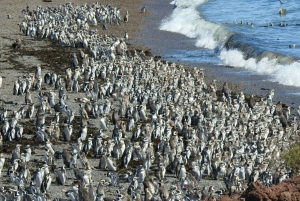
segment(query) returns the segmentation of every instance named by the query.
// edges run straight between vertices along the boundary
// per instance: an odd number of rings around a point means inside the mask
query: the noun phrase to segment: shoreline
[[[267,89],[275,89],[274,103],[275,102],[281,101],[293,108],[293,113],[300,104],[300,87],[282,85],[272,81],[269,75],[261,74],[246,69],[226,67],[225,65],[216,63],[199,63],[191,61],[181,61],[180,59],[170,56],[182,51],[191,51],[196,60],[198,48],[195,46],[195,42],[193,38],[189,38],[180,34],[157,30],[162,20],[169,16],[173,10],[173,7],[167,2],[156,1],[147,1],[146,5],[157,12],[157,15],[152,15],[147,17],[149,24],[143,24],[142,34],[146,37],[137,38],[136,42],[148,47],[153,50],[153,54],[160,55],[162,60],[166,60],[178,63],[192,68],[199,67],[205,69],[205,75],[210,79],[215,79],[220,82],[232,82],[233,88],[248,94],[253,94],[259,96],[265,97],[267,93]],[[187,57],[182,59],[188,59]],[[237,87],[236,85],[241,85]]]
[[[0,64],[3,69],[1,73],[4,74],[4,86],[0,89],[3,103],[12,102],[8,106],[9,112],[9,116],[12,116],[13,111],[17,110],[20,106],[24,105],[24,96],[12,96],[12,87],[13,83],[19,76],[21,77],[30,72],[33,73],[37,64],[41,63],[42,69],[42,75],[49,72],[53,72],[58,68],[67,68],[70,64],[71,55],[78,52],[77,48],[53,46],[48,45],[51,41],[44,42],[44,41],[32,39],[27,36],[21,36],[16,34],[18,30],[13,31],[13,26],[8,29],[12,31],[8,39],[5,35],[6,31],[0,32],[1,44],[3,47],[4,53],[0,59],[6,59],[10,62],[1,62]],[[32,173],[43,164],[43,158],[45,151],[44,143],[36,140],[34,127],[35,121],[31,119],[23,122],[25,128],[30,140],[35,141],[32,145],[34,150],[34,154],[30,169]],[[109,32],[106,32],[108,36],[114,35],[109,33],[117,32],[114,36],[123,37],[124,29],[130,29],[132,36],[139,37],[137,36],[146,37],[140,31],[139,27],[143,25],[148,18],[142,19],[138,17],[137,21],[132,20],[131,29],[129,26],[120,28],[116,27],[109,27]],[[58,197],[65,198],[64,194],[62,190],[69,189],[74,185],[78,185],[73,176],[72,168],[67,170],[70,178],[65,186],[56,185],[54,178],[48,193],[52,195],[51,198]],[[92,185],[95,189],[101,179],[108,181],[109,179],[106,175],[108,171],[98,170],[99,158],[88,156],[92,170]],[[76,135],[80,135],[80,129],[79,124],[81,124],[79,117],[80,115],[78,107],[79,103],[75,101],[81,96],[87,96],[82,92],[78,93],[68,93],[68,106],[75,111],[76,109],[76,114],[74,130],[76,130]],[[98,135],[98,129],[99,119],[91,117],[88,121],[91,126],[88,131],[93,137]],[[4,142],[7,149],[1,149],[5,154],[7,161],[9,161],[12,150],[17,143],[21,143],[20,140],[15,142]],[[202,180],[201,187],[206,186],[216,186],[216,188],[224,188],[224,182],[215,180],[211,181]],[[137,8],[144,2],[140,0],[133,0],[127,6],[132,8],[132,12],[137,11],[136,16],[142,15]],[[13,51],[10,46],[15,39],[21,37],[23,50],[17,51]],[[60,151],[70,145],[70,143],[57,141],[53,141],[53,148]],[[233,83],[229,87],[233,92],[235,89],[237,94],[245,87],[239,83]],[[135,44],[136,39],[128,42],[133,44],[128,47],[142,49],[146,51],[150,49],[142,44]],[[166,187],[171,188],[172,181],[177,184],[173,174],[167,174]],[[118,187],[114,186],[108,186],[106,193],[113,197]],[[53,89],[44,83],[42,89],[46,94]],[[46,124],[50,125],[54,114],[47,114]],[[206,70],[204,72],[206,79],[205,81],[208,86],[213,78],[206,75]],[[55,167],[61,167],[64,163],[59,159]],[[140,161],[135,161],[131,169],[137,168]],[[11,181],[5,177],[0,178],[8,185]],[[114,127],[110,124],[107,134],[110,135]],[[187,67],[189,72],[197,72],[194,68]],[[222,89],[223,82],[219,82],[217,88]],[[76,138],[73,138],[71,142],[73,145],[77,143]],[[38,57],[45,57],[43,61],[36,59],[38,53]],[[150,173],[154,175],[157,170],[153,168]],[[120,107],[118,101],[112,100],[113,103]],[[9,26],[9,20],[5,22],[4,26]],[[149,16],[151,11],[147,10],[145,14]],[[38,92],[33,92],[35,100]],[[176,67],[176,71],[180,72],[183,70]],[[150,119],[146,122],[142,121],[141,124],[149,123]],[[105,104],[105,100],[100,100],[101,104]],[[123,190],[130,184],[126,183]],[[58,123],[65,125],[62,120]],[[110,0],[111,6],[115,6]],[[53,1],[50,5],[56,5]],[[30,3],[33,5],[37,0]],[[120,5],[124,14],[123,6]],[[10,23],[16,22],[12,19]],[[17,4],[16,9],[21,5]],[[7,13],[3,12],[2,17]],[[173,124],[173,129],[176,130],[176,128]],[[4,167],[8,169],[8,164]],[[63,70],[59,73],[64,74]],[[219,99],[221,94],[216,97]],[[134,8],[130,7],[135,4]],[[43,4],[48,5],[44,1]],[[59,58],[60,54],[63,58]],[[80,64],[83,61],[79,60]],[[176,62],[177,66],[180,65]],[[138,69],[135,65],[134,68]],[[159,7],[160,5],[154,5]],[[141,82],[141,85],[145,83]]]

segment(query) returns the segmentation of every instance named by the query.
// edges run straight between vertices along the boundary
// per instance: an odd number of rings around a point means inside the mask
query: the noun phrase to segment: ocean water
[[[173,10],[169,15],[164,17],[159,26],[159,30],[182,34],[187,37],[193,42],[194,48],[185,48],[170,52],[165,55],[168,58],[178,58],[178,60],[185,62],[218,64],[240,69],[242,73],[248,73],[261,76],[262,74],[269,81],[283,85],[289,86],[300,87],[300,11],[300,2],[293,0],[282,0],[283,4],[278,0],[232,0],[228,1],[220,0],[178,0],[170,2]],[[279,14],[279,9],[286,9],[286,14],[282,15]],[[293,88],[293,93],[299,89]]]

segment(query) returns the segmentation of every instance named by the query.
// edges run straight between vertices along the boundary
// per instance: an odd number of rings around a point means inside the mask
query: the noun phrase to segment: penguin
[[[50,83],[51,75],[49,72],[45,74],[44,77],[44,82],[45,84],[49,84]]]
[[[50,90],[48,97],[48,102],[50,107],[53,108],[54,107],[56,103],[55,102],[55,98],[56,94],[52,91]]]
[[[97,194],[95,201],[104,201],[104,195],[102,193],[98,193],[100,194]]]
[[[18,140],[22,138],[23,134],[23,126],[19,124],[17,124],[16,127],[15,131],[16,129],[16,139]]]
[[[122,167],[127,168],[129,163],[131,160],[133,149],[131,143],[126,150],[125,150],[123,155],[122,158]]]
[[[7,109],[3,107],[2,110],[2,111],[0,115],[0,121],[5,121],[7,116]]]
[[[169,193],[170,195],[169,191],[168,191],[163,183],[158,184],[160,185],[159,190],[159,194],[161,199],[164,200],[168,200],[169,198]]]
[[[102,21],[102,26],[103,30],[107,30],[108,28],[107,27],[107,23],[104,21]]]
[[[93,137],[90,136],[87,141],[84,145],[83,147],[83,151],[85,154],[89,154],[87,153],[92,149],[93,143]]]
[[[126,13],[124,17],[124,22],[128,22],[129,18],[129,14],[127,10]]]
[[[137,124],[136,129],[133,134],[132,136],[132,140],[136,140],[140,137],[141,131],[141,127],[140,129],[141,125],[139,124]]]
[[[31,103],[27,106],[29,107],[27,108],[25,117],[31,119],[32,118],[34,113],[35,107],[33,103]]]
[[[108,130],[107,129],[106,122],[106,117],[102,115],[101,115],[99,120],[100,126],[100,128],[104,131]]]
[[[80,108],[80,112],[82,117],[86,119],[89,119],[88,114],[84,107],[80,104],[79,103]]]
[[[101,195],[104,199],[105,195],[105,180],[100,180],[100,181],[97,187],[96,192],[99,196],[100,193]]]
[[[18,95],[19,90],[20,86],[18,81],[16,80],[14,83],[13,91],[13,95]]]
[[[186,177],[186,173],[187,175],[186,169],[183,163],[182,164],[181,162],[180,167],[177,174],[180,181],[183,181]]]
[[[67,119],[66,119],[65,123],[70,125],[73,120],[75,116],[75,112],[71,110],[70,111],[67,115]]]
[[[117,171],[117,168],[110,156],[110,153],[106,158],[106,165],[108,166],[106,166],[108,170],[113,171]]]
[[[87,136],[87,126],[85,125],[83,125],[82,129],[81,127],[80,137],[82,141],[85,141]]]
[[[0,179],[1,177],[1,173],[4,166],[5,161],[5,157],[3,153],[0,153]]]
[[[66,170],[64,165],[63,165],[60,170],[61,171],[57,171],[56,174],[56,182],[60,185],[64,185],[66,182]]]
[[[109,172],[107,173],[107,177],[111,178],[110,179],[111,185],[117,187],[115,186],[119,186],[118,181],[119,177],[118,177],[117,173]]]
[[[52,147],[52,145],[49,139],[48,141],[47,139],[46,144],[45,146],[48,151],[49,149],[49,151],[52,155],[52,157],[55,153],[55,152]]]
[[[25,150],[26,151],[25,156],[25,162],[29,162],[31,158],[31,149],[30,145],[26,145]]]
[[[79,89],[79,85],[78,80],[72,79],[72,90],[74,93],[78,93]]]
[[[222,92],[223,92],[227,99],[228,98],[229,98],[230,95],[231,97],[231,91],[229,87],[227,82],[225,82],[223,86]]]
[[[51,166],[52,164],[53,166],[53,157],[49,150],[47,148],[46,151],[44,154],[44,159],[47,165]]]
[[[138,180],[139,183],[143,183],[145,179],[146,175],[146,172],[143,166],[144,165],[140,165],[137,172]]]
[[[76,67],[80,64],[79,63],[77,59],[76,53],[73,53],[73,55],[71,63],[72,67]]]
[[[130,117],[129,121],[127,123],[126,127],[126,131],[132,131],[135,127],[135,121],[133,117]]]
[[[105,153],[102,153],[100,159],[99,163],[98,168],[102,170],[106,168],[107,164],[106,163],[107,160],[106,159],[107,157]]]
[[[42,172],[40,168],[38,168],[35,173],[33,179],[34,184],[35,182],[35,186],[38,191],[40,191],[40,188],[42,184],[43,180]]]
[[[11,163],[13,163],[16,159],[20,159],[21,154],[20,156],[20,150],[21,144],[17,144],[16,147],[12,152]]]
[[[69,165],[70,163],[69,167],[70,165],[70,168],[74,168],[72,169],[77,168],[78,164],[77,166],[77,161],[78,155],[77,150],[76,152],[72,152],[70,161]]]
[[[35,91],[41,91],[42,83],[42,79],[39,77],[38,76],[35,86]]]
[[[45,193],[49,188],[51,184],[52,180],[50,173],[46,174],[42,182],[41,187],[41,193]]]
[[[64,141],[66,142],[70,141],[72,133],[72,125],[64,124],[64,128],[62,133]]]
[[[84,201],[90,201],[90,199],[88,191],[88,184],[86,184],[82,182],[80,185],[79,190],[79,200]]]
[[[63,161],[64,166],[68,168],[70,167],[70,163],[72,156],[68,151],[67,149],[63,149],[62,155]]]
[[[160,182],[162,182],[164,180],[166,172],[166,168],[164,164],[165,163],[160,163],[159,166],[159,168],[157,172],[157,176]]]
[[[27,104],[31,104],[32,102],[31,94],[29,90],[27,90],[25,94],[25,102],[26,106]]]
[[[119,120],[119,115],[117,111],[115,110],[117,109],[113,109],[112,117],[112,121],[113,125],[116,125]]]
[[[79,160],[80,158],[80,161],[86,169],[91,170],[90,162],[89,162],[88,158],[87,158],[85,153],[83,151],[80,155]]]
[[[4,120],[3,125],[1,131],[2,136],[6,136],[10,127],[8,120]]]
[[[129,37],[128,33],[126,31],[124,34],[124,40],[127,41],[128,41]]]
[[[144,105],[141,105],[139,111],[139,115],[141,120],[143,121],[147,121],[146,109]]]
[[[55,90],[57,90],[61,88],[62,86],[62,80],[61,75],[58,75],[55,83]]]
[[[55,85],[56,82],[58,77],[56,73],[54,72],[52,72],[50,78],[49,86],[50,85],[51,86]]]

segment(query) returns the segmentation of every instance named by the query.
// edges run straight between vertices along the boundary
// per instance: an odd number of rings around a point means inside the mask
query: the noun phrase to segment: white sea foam
[[[218,43],[214,39],[214,32],[220,27],[215,24],[208,21],[202,18],[197,10],[198,6],[205,2],[205,0],[193,0],[189,1],[179,0],[171,3],[177,5],[170,17],[164,20],[160,27],[161,31],[162,30],[179,33],[185,35],[190,38],[196,38],[195,46],[200,47],[211,49],[215,49]]]
[[[270,75],[273,81],[286,85],[300,86],[300,63],[296,62],[287,65],[277,64],[279,63],[277,59],[269,59],[270,57],[265,57],[259,60],[256,58],[244,59],[243,53],[238,50],[228,50],[222,49],[225,41],[233,33],[222,27],[224,26],[213,23],[202,18],[198,9],[200,5],[206,2],[206,0],[176,0],[171,2],[175,6],[173,13],[168,18],[164,19],[160,27],[161,30],[179,33],[191,38],[195,38],[195,46],[212,50],[217,48],[221,50],[219,57],[225,64],[234,67],[244,68],[263,74]]]
[[[224,63],[224,64],[229,66],[236,67],[245,68],[257,72],[261,74],[266,74],[271,76],[272,80],[281,84],[285,85],[296,86],[300,86],[300,62],[294,62],[290,64],[286,65],[278,64],[276,59],[269,60],[266,56],[258,62],[257,59],[252,58],[245,60],[243,55],[241,51],[235,50],[225,50],[223,49],[220,54],[220,58]]]
[[[206,2],[208,0],[175,0],[170,3],[173,4],[177,6],[178,7],[196,7]]]

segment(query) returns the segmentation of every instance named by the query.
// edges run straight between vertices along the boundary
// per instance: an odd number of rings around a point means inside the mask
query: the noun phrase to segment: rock
[[[243,192],[242,195],[236,194],[230,195],[232,196],[223,195],[217,200],[220,201],[263,201],[261,200],[268,201],[300,201],[300,176],[296,176],[290,179],[287,179],[280,183],[279,184],[268,187],[258,182],[254,182],[250,183],[246,191]]]
[[[277,185],[274,185],[270,187],[267,187],[258,182],[254,182],[250,184],[247,190],[243,193],[241,197],[245,198],[246,201],[258,201],[262,200],[279,201],[300,201],[300,176],[297,176],[290,179],[287,179]]]

